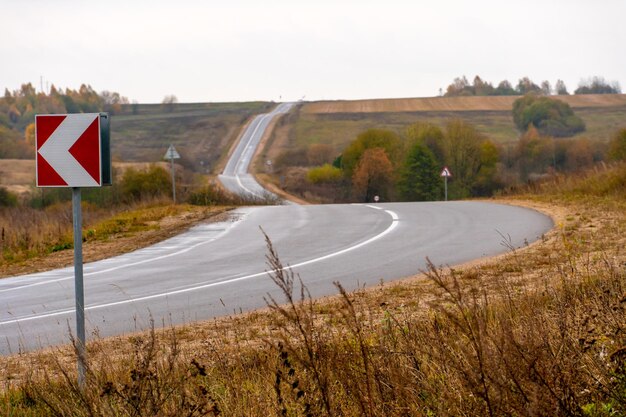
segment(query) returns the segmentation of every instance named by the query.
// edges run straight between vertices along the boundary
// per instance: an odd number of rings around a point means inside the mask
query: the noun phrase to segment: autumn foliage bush
[[[162,196],[171,192],[172,183],[170,174],[162,168],[153,164],[145,170],[139,170],[132,168],[127,169],[123,175],[120,184],[120,197],[122,201],[127,202],[139,200],[146,198],[152,198]]]
[[[307,180],[314,184],[323,183],[328,183],[339,182],[343,177],[342,171],[338,168],[331,165],[327,163],[321,166],[310,169],[307,173]]]

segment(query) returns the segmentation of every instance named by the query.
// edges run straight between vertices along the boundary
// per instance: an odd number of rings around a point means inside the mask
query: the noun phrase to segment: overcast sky
[[[520,77],[529,76],[534,82],[564,80],[571,93],[582,79],[597,75],[626,87],[626,0],[522,0],[513,2],[504,0],[354,1],[243,0],[203,1],[118,0],[88,1],[0,0],[0,89],[17,90],[23,82],[31,82],[39,91],[41,84],[76,89],[84,82],[98,91],[110,90],[141,103],[155,103],[172,94],[182,102],[246,101],[252,100],[345,99],[437,96],[456,77],[464,75],[471,81],[476,74],[495,85],[505,78],[515,85]]]

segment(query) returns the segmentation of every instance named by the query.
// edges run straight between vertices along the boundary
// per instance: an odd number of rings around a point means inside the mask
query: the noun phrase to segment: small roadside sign
[[[440,176],[444,178],[444,201],[448,201],[448,189],[447,185],[448,177],[452,177],[450,170],[448,169],[449,168],[444,166],[444,167],[440,175]]]
[[[176,185],[175,176],[174,159],[180,159],[180,155],[171,143],[163,158],[165,159],[169,159],[171,167],[172,185],[172,196],[174,204],[176,204]]]
[[[170,145],[164,156],[164,159],[180,159],[180,156],[176,149],[175,149],[173,145]]]

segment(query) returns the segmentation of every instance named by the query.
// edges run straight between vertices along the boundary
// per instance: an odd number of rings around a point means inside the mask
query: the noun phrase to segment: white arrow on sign
[[[100,185],[81,165],[69,151],[72,146],[83,133],[94,121],[100,115],[96,114],[69,114],[50,136],[46,142],[39,149],[39,153],[54,169],[66,182],[79,186],[83,186],[87,187]]]

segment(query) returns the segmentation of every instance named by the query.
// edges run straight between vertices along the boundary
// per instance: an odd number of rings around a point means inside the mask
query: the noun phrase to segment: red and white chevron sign
[[[102,185],[101,162],[100,115],[96,113],[87,113],[83,114],[49,115],[36,115],[36,182],[38,187],[98,187]]]

